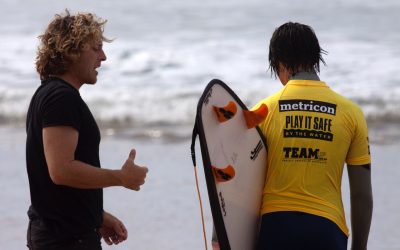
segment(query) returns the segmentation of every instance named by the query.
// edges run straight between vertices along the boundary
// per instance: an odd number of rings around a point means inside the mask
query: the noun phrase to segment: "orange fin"
[[[217,182],[225,182],[230,180],[234,178],[235,174],[235,172],[234,168],[230,165],[228,165],[228,166],[222,169],[211,166],[215,177],[216,177]]]
[[[243,114],[246,122],[246,124],[249,129],[254,127],[261,123],[266,117],[268,113],[268,107],[264,104],[263,104],[256,110],[251,111],[247,110],[243,110]]]
[[[224,107],[219,107],[213,106],[213,108],[216,114],[218,119],[221,123],[226,121],[230,119],[236,114],[237,110],[236,104],[232,101],[231,101]]]

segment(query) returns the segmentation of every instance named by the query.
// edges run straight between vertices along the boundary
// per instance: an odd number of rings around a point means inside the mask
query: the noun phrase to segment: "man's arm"
[[[68,186],[76,188],[102,188],[112,186],[121,186],[138,191],[143,183],[148,171],[146,167],[142,167],[135,165],[134,161],[136,152],[132,150],[128,158],[120,170],[114,170],[98,168],[74,159],[74,155],[77,146],[79,134],[73,127],[63,126],[56,126],[52,127],[47,127],[43,129],[43,140],[45,156],[49,171],[50,177],[55,184]]]
[[[348,171],[350,190],[351,214],[352,240],[352,250],[366,250],[372,217],[373,205],[373,200],[371,180],[371,172],[370,163],[362,166],[356,166],[348,165]]]

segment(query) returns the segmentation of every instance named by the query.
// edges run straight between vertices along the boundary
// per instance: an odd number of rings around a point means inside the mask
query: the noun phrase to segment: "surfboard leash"
[[[194,127],[192,135],[191,151],[191,155],[193,163],[195,176],[196,186],[199,202],[200,208],[202,225],[204,242],[205,246],[205,249],[208,250],[207,241],[206,231],[205,224],[203,207],[200,190],[199,185],[197,169],[196,163],[195,148],[195,144],[196,138],[198,134],[197,126],[197,122],[196,120]]]

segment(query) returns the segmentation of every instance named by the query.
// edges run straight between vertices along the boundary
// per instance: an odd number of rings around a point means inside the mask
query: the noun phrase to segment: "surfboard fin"
[[[268,113],[268,107],[264,104],[263,104],[256,110],[251,110],[253,111],[247,110],[243,110],[243,114],[246,122],[246,124],[249,129],[254,127],[261,123],[266,117]]]
[[[230,119],[236,114],[237,110],[236,104],[232,101],[230,101],[225,107],[221,107],[213,106],[213,108],[216,114],[218,119],[221,123],[226,121]]]
[[[217,168],[213,166],[211,166],[215,177],[216,177],[217,182],[226,182],[234,178],[235,174],[235,172],[234,168],[230,165],[228,165],[228,166],[222,169],[221,168]]]

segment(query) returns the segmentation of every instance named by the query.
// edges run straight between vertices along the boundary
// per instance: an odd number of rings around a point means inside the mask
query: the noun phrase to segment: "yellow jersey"
[[[259,126],[267,139],[268,151],[267,174],[263,197],[262,214],[280,211],[298,211],[324,217],[336,223],[345,234],[350,235],[346,223],[341,194],[341,183],[343,170],[345,162],[350,165],[362,165],[370,163],[371,159],[369,149],[367,125],[363,113],[357,105],[333,91],[324,82],[317,80],[290,80],[282,90],[258,103],[254,108],[256,108],[263,103],[267,105],[269,112],[268,116]]]

